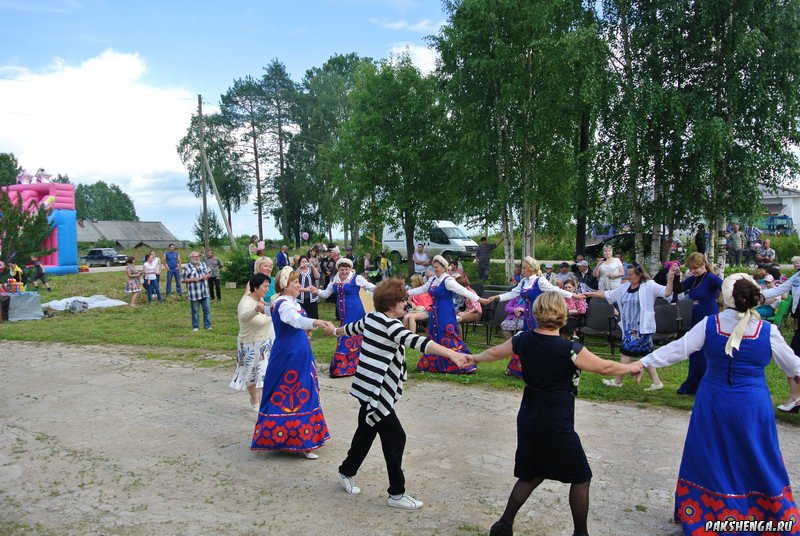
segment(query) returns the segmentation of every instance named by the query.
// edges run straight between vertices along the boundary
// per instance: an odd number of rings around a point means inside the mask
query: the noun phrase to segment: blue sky
[[[101,179],[119,184],[132,196],[141,220],[162,220],[180,238],[188,238],[200,204],[185,188],[186,176],[174,148],[185,131],[199,92],[207,103],[215,103],[236,77],[262,74],[262,67],[277,57],[297,82],[308,68],[321,65],[331,54],[353,52],[380,59],[408,47],[414,62],[423,70],[431,70],[436,55],[425,47],[424,36],[434,33],[445,18],[438,0],[347,0],[232,2],[57,0],[0,0],[0,30],[4,45],[0,49],[0,152],[14,152],[29,171],[44,166],[50,173],[67,173],[78,183]],[[257,225],[246,207],[234,219],[235,233],[250,233]],[[266,233],[278,236],[270,217]]]

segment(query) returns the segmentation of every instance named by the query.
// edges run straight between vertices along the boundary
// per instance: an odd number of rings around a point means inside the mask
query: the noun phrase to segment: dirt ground
[[[314,462],[279,453],[252,453],[248,448],[256,415],[248,408],[247,395],[227,388],[233,367],[199,368],[176,362],[145,360],[128,349],[88,347],[1,341],[0,346],[0,534],[146,535],[371,534],[378,535],[485,534],[501,512],[513,482],[512,472],[515,443],[515,416],[521,393],[492,391],[449,384],[410,382],[397,410],[408,436],[404,465],[408,491],[426,503],[419,512],[396,511],[386,506],[387,479],[378,442],[355,480],[362,487],[362,495],[347,496],[334,480],[338,466],[345,454],[356,422],[357,404],[347,393],[350,381],[321,377],[322,403],[333,437]],[[672,496],[689,414],[677,410],[578,401],[575,420],[594,473],[589,527],[592,535],[671,535],[680,533],[670,522],[673,505]],[[516,518],[515,534],[572,535],[566,484],[544,483]],[[790,476],[800,475],[799,429],[778,425]]]

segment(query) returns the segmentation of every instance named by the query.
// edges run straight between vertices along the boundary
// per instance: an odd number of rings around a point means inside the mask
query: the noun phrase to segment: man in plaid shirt
[[[208,293],[207,280],[210,276],[210,271],[204,262],[201,261],[198,251],[192,251],[190,254],[190,263],[184,266],[182,273],[182,282],[187,285],[187,293],[189,298],[191,309],[193,332],[199,331],[198,307],[202,307],[203,315],[204,327],[207,331],[211,329],[211,316]]]

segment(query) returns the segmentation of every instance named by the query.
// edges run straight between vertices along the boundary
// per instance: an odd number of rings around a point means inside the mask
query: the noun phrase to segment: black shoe
[[[497,522],[493,524],[488,535],[493,536],[513,536],[512,526],[502,520],[498,520]]]

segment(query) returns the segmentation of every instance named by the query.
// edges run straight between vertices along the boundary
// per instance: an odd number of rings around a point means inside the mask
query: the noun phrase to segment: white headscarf
[[[449,266],[449,264],[446,259],[442,256],[441,255],[437,255],[432,259],[432,263],[437,263],[441,265],[445,270],[447,270]]]
[[[289,266],[285,266],[278,274],[278,278],[279,284],[281,288],[281,293],[285,288],[288,283],[288,279],[291,273],[295,271]]]
[[[748,324],[752,317],[757,320],[761,317],[755,309],[750,309],[744,312],[737,311],[737,317],[739,320],[732,332],[726,344],[725,349],[726,354],[733,357],[733,349],[738,350]],[[748,281],[753,285],[760,290],[760,286],[755,281],[749,274],[741,273],[737,273],[729,276],[724,280],[721,289],[724,305],[729,308],[735,309],[735,302],[732,294],[735,283],[742,279]]]
[[[336,266],[337,271],[342,264],[349,266],[352,270],[353,266],[353,262],[349,259],[345,257],[342,258],[338,259],[335,266]]]

